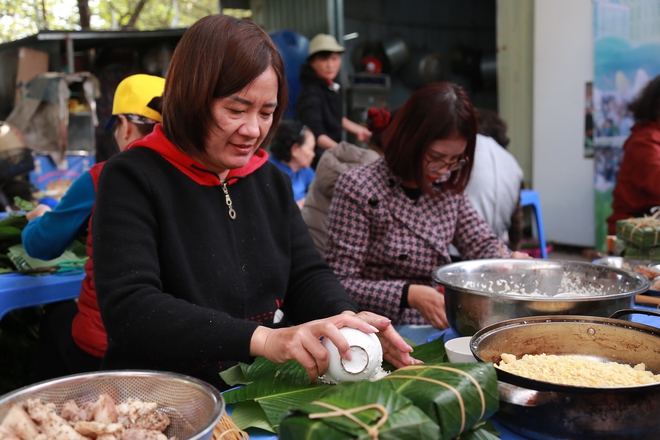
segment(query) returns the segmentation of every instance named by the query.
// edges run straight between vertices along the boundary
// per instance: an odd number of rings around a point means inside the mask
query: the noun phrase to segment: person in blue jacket
[[[315,172],[311,165],[315,155],[315,142],[313,132],[299,121],[287,120],[281,122],[269,147],[270,161],[287,174],[291,178],[295,201],[302,210],[307,192],[315,176]]]
[[[107,347],[107,335],[100,315],[93,276],[92,246],[90,221],[95,203],[98,179],[105,162],[100,162],[75,180],[62,198],[53,208],[44,202],[25,215],[29,221],[22,233],[22,244],[30,257],[48,260],[58,257],[80,236],[87,232],[87,253],[89,257],[85,265],[86,276],[83,281],[80,295],[77,302],[67,301],[48,307],[41,324],[40,335],[35,357],[33,371],[34,379],[39,381],[65,375],[98,370]],[[165,80],[155,76],[140,74],[126,77],[117,87],[113,103],[113,113],[105,128],[112,132],[120,152],[124,150],[128,145],[153,131],[155,124],[162,121],[160,98],[163,92]]]

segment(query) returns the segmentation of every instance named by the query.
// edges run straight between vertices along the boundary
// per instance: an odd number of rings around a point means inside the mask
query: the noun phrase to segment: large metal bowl
[[[618,310],[633,307],[634,296],[648,290],[650,285],[646,278],[630,271],[584,262],[557,260],[490,259],[459,262],[437,268],[432,275],[435,282],[444,289],[447,318],[451,327],[461,336],[470,336],[486,326],[510,319],[544,315],[581,315],[608,317]]]
[[[499,384],[500,408],[496,416],[508,428],[529,439],[654,440],[660,439],[660,383],[620,387],[587,387],[555,384],[524,377],[496,368]],[[660,313],[649,311],[624,310],[609,318],[582,316],[545,316],[521,318],[501,322],[482,329],[471,338],[471,351],[479,361],[500,363],[502,353],[512,354],[520,358],[525,354],[570,355],[595,360],[633,365],[644,363],[647,370],[660,375],[660,329],[615,318],[623,313],[642,313],[656,316]]]
[[[164,433],[169,438],[175,436],[180,440],[206,440],[212,437],[214,427],[218,424],[225,410],[224,400],[217,389],[206,382],[187,376],[168,372],[124,370],[72,375],[31,385],[12,392],[0,397],[0,422],[4,419],[12,404],[19,404],[29,399],[39,398],[45,402],[55,404],[58,414],[66,401],[73,399],[80,407],[83,403],[96,401],[100,394],[107,394],[117,403],[121,403],[131,398],[147,402],[154,402],[158,404],[158,411],[166,413],[172,422]]]

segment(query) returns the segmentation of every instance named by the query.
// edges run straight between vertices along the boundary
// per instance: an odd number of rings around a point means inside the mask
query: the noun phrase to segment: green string
[[[55,265],[56,268],[54,274],[66,276],[71,275],[76,275],[84,271],[84,266],[87,260],[65,260]]]

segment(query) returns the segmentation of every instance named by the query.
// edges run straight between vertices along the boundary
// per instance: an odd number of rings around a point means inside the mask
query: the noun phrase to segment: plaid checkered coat
[[[326,259],[344,286],[362,310],[367,310],[387,316],[396,324],[428,324],[419,312],[411,308],[401,309],[401,298],[404,284],[432,285],[432,270],[451,261],[448,247],[451,242],[458,249],[463,259],[501,258],[500,247],[508,256],[510,252],[504,243],[492,233],[485,221],[481,219],[464,194],[438,190],[438,198],[423,193],[416,202],[407,197],[400,186],[400,180],[391,173],[382,158],[374,163],[348,171],[341,175],[336,185],[328,221],[328,242],[326,250]]]

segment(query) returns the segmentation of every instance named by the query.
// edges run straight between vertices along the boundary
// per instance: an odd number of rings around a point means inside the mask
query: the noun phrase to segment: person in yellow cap
[[[359,142],[366,142],[372,134],[367,128],[356,123],[343,116],[343,92],[337,79],[341,66],[341,55],[345,50],[332,35],[324,34],[317,34],[310,42],[307,62],[301,66],[300,78],[301,88],[297,98],[296,107],[297,118],[304,124],[312,130],[316,139],[316,156],[313,165],[314,169],[324,150],[334,147],[342,140],[342,130],[346,130],[356,135]]]
[[[112,115],[106,124],[105,128],[112,132],[118,147],[121,152],[132,142],[150,133],[157,122],[162,122],[161,107],[161,98],[164,88],[165,80],[160,77],[143,74],[137,74],[128,77],[119,83],[114,95]]]
[[[40,204],[26,215],[29,221],[22,233],[22,244],[30,257],[48,260],[58,257],[82,234],[87,233],[87,254],[89,258],[85,265],[86,276],[83,281],[81,293],[77,302],[69,301],[58,303],[48,308],[42,320],[39,340],[34,360],[33,379],[39,381],[70,374],[98,371],[107,346],[107,337],[99,311],[93,275],[91,216],[95,202],[99,177],[105,161],[97,164],[77,178],[53,210],[48,205]],[[161,103],[165,80],[160,77],[142,74],[126,77],[115,90],[112,115],[106,126],[112,133],[121,152],[133,142],[150,133],[156,124],[162,122]]]

